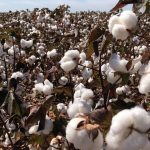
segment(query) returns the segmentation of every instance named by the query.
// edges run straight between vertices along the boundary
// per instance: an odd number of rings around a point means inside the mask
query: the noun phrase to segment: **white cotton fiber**
[[[99,129],[98,131],[98,136],[93,140],[92,141],[92,136],[88,136],[88,132],[87,129],[82,129],[78,130],[77,127],[80,122],[85,122],[85,119],[83,118],[79,118],[80,117],[76,118],[73,118],[68,124],[66,130],[66,137],[69,142],[74,144],[74,145],[76,149],[85,150],[100,150],[102,148],[103,142],[103,137],[100,131]]]
[[[137,24],[138,19],[137,18],[136,14],[134,12],[130,11],[123,11],[120,16],[119,18],[120,18],[121,25],[122,23],[124,25],[126,29],[130,29],[131,30],[135,28]]]
[[[37,90],[39,92],[43,92],[43,87],[44,87],[43,83],[37,83],[39,84],[35,84],[35,90]]]
[[[116,40],[126,40],[129,35],[129,33],[126,29],[124,25],[120,24],[115,24],[112,30],[112,34],[115,39],[116,37]]]
[[[89,105],[84,101],[77,101],[72,104],[70,104],[68,109],[67,112],[70,118],[72,118],[79,113],[81,113],[88,114],[91,110],[92,109],[90,105]]]
[[[112,33],[112,30],[115,24],[120,24],[119,16],[115,15],[113,16],[109,19],[109,22],[108,24],[109,32]]]
[[[124,59],[120,59],[120,56],[118,54],[114,53],[113,53],[110,58],[109,61],[109,66],[114,70],[120,72],[127,73],[128,72],[126,66],[128,62],[128,61]]]
[[[142,76],[140,80],[139,86],[138,89],[139,87],[139,92],[143,94],[149,95],[150,91],[150,74],[146,74],[142,75]]]

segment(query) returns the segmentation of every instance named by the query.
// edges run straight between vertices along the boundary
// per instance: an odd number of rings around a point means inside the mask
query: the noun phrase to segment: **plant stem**
[[[11,146],[13,147],[13,143],[10,135],[5,123],[0,113],[0,120],[2,123],[8,136]]]

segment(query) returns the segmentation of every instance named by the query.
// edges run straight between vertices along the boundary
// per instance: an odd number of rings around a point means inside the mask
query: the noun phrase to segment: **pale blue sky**
[[[31,10],[36,7],[36,8],[40,8],[47,7],[53,10],[55,8],[59,5],[62,4],[69,4],[71,7],[71,11],[91,10],[109,11],[118,1],[119,0],[0,0],[0,12],[8,11],[11,10],[13,11],[18,10],[27,9],[27,8]]]

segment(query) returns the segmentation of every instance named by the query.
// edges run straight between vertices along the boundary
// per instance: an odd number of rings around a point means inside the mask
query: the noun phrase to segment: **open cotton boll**
[[[73,144],[76,149],[85,150],[100,150],[102,148],[103,142],[103,137],[99,129],[97,129],[98,133],[97,137],[93,140],[92,141],[92,136],[88,136],[88,129],[84,128],[82,129],[78,129],[78,123],[79,125],[81,121],[82,122],[87,121],[83,118],[79,118],[80,117],[76,118],[73,118],[68,124],[66,130],[66,136],[67,140],[71,143],[73,143]],[[91,124],[92,128],[94,125],[92,126]],[[95,130],[94,128],[93,130]]]
[[[83,52],[81,52],[80,55],[80,60],[79,61],[81,64],[85,62],[86,58],[86,54]]]
[[[65,113],[67,110],[67,106],[63,103],[58,103],[57,106],[57,110],[62,113]]]
[[[137,107],[135,107],[131,109],[131,113],[133,114],[131,114],[134,119],[134,128],[138,129],[143,132],[146,132],[150,127],[150,116],[147,111],[146,112],[143,108]]]
[[[18,71],[19,72],[14,72],[11,76],[11,78],[15,78],[15,79],[19,78],[23,78],[24,77],[23,73]]]
[[[47,79],[45,79],[44,84],[50,86],[52,88],[53,88],[53,84]]]
[[[123,11],[120,16],[119,18],[122,25],[123,24],[124,25],[126,29],[130,29],[131,30],[135,28],[137,24],[138,20],[138,19],[136,15],[133,11]]]
[[[128,149],[133,150],[144,150],[142,148],[144,147],[148,140],[147,136],[145,135],[143,135],[135,131],[132,131],[131,135],[125,140],[122,142],[120,148],[119,146],[119,150],[130,150]]]
[[[52,131],[53,127],[53,123],[50,118],[46,115],[45,121],[45,125],[43,130],[38,131],[39,126],[39,122],[38,121],[38,125],[33,125],[35,126],[30,127],[29,132],[29,134],[38,134],[38,135],[42,134],[47,135]]]
[[[24,39],[21,39],[20,44],[21,44],[21,48],[24,48],[22,49],[27,48],[28,48],[32,47],[33,43],[33,40],[30,40],[28,41]]]
[[[75,68],[77,64],[75,61],[69,61],[61,63],[61,65],[60,65],[63,70],[68,73],[69,72],[74,69],[75,69]]]
[[[93,72],[92,69],[87,68],[84,68],[83,72],[82,70],[82,77],[85,79],[83,80],[87,80],[92,76]]]
[[[136,107],[129,110],[123,110],[113,117],[111,126],[109,131],[106,137],[106,141],[108,145],[108,147],[112,148],[119,150],[126,150],[131,149],[138,150],[142,150],[146,143],[147,145],[148,138],[146,133],[147,131],[150,127],[150,117],[146,111],[142,108],[138,107]]]
[[[129,33],[126,29],[124,25],[120,24],[115,24],[112,30],[112,34],[115,39],[116,37],[116,40],[122,40],[122,41],[127,39],[127,38],[129,35]]]
[[[80,83],[77,85],[75,85],[75,89],[74,87],[75,91],[80,90],[83,88],[84,88],[86,87],[82,84],[84,83]]]
[[[109,61],[109,66],[114,70],[120,72],[127,73],[128,72],[126,66],[128,62],[128,61],[124,59],[120,59],[120,56],[115,53],[113,53],[110,58]]]
[[[127,93],[130,89],[128,85],[127,85],[120,87],[116,88],[116,92],[119,96],[120,95],[124,93]]]
[[[124,110],[120,112],[112,118],[112,121],[111,126],[109,132],[107,133],[106,140],[108,147],[111,147],[112,149],[116,149],[120,146],[122,141],[127,137],[131,130],[129,127],[131,127],[133,123],[133,119],[131,115],[130,110]]]
[[[68,83],[68,78],[67,78],[64,76],[62,76],[59,80],[58,82],[60,83],[58,84],[65,85]]]
[[[109,66],[109,68],[106,73],[107,77],[107,81],[112,84],[116,83],[115,82],[119,83],[123,80],[120,78],[120,75],[115,75],[115,71],[111,68]]]
[[[56,49],[54,49],[52,50],[47,52],[47,58],[52,58],[58,55]]]
[[[109,63],[105,63],[107,64],[104,64],[101,66],[101,70],[102,74],[106,74],[104,73],[108,70],[109,66]]]
[[[142,64],[138,72],[140,74],[138,75],[143,75],[149,73],[150,73],[150,62],[149,60],[148,64]]]
[[[37,131],[39,127],[39,125],[34,125],[32,126],[31,126],[28,132],[30,133],[28,134],[35,134]]]
[[[71,118],[75,117],[78,113],[88,114],[91,110],[93,108],[84,101],[77,101],[75,102],[74,103],[69,105],[69,107],[67,111],[69,117]]]
[[[109,22],[108,24],[109,32],[112,33],[112,30],[115,24],[120,24],[119,16],[115,15],[113,16],[109,19]]]
[[[141,76],[140,82],[138,88],[140,93],[144,94],[149,95],[150,91],[150,73],[142,75],[142,78]]]
[[[50,95],[52,92],[52,87],[48,85],[44,85],[43,88],[43,93],[46,95]]]
[[[141,54],[147,50],[148,48],[144,45],[140,48],[139,49],[139,53]]]
[[[88,67],[92,67],[92,62],[90,61],[85,61],[83,64],[83,66]]]
[[[90,89],[83,89],[83,91],[81,95],[81,99],[85,100],[92,99],[94,96],[94,94],[92,90]]]
[[[43,92],[43,87],[44,87],[43,83],[37,83],[39,84],[35,84],[35,90],[37,90],[39,92]]]
[[[79,58],[80,56],[79,51],[77,50],[68,50],[65,54],[65,56],[71,58],[71,59],[75,58]]]

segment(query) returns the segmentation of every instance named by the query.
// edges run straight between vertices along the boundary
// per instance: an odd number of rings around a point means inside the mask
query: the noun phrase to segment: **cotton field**
[[[0,13],[0,149],[5,150],[81,150],[150,150],[150,49],[150,22],[149,1],[140,2],[133,2],[133,10],[124,10],[120,8],[120,2],[124,6],[125,2],[119,1],[115,7],[109,12],[91,11],[71,12],[69,5],[61,5],[53,10],[47,8],[30,10],[20,10],[22,11]],[[138,10],[139,6],[146,9],[143,11]]]

